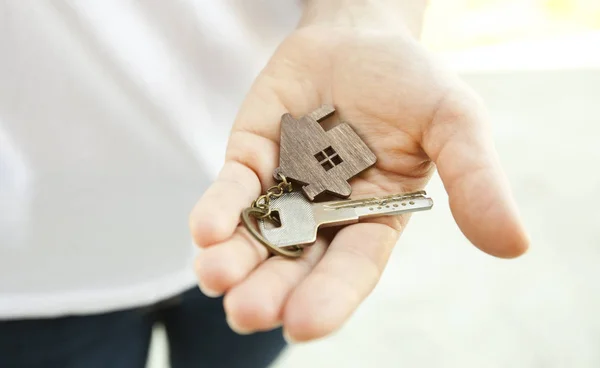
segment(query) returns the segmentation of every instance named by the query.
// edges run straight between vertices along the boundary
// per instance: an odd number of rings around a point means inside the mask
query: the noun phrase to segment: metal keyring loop
[[[250,216],[260,218],[265,215],[264,211],[258,208],[250,207],[243,210],[241,218],[244,225],[251,235],[263,245],[267,249],[269,253],[289,258],[295,258],[300,257],[303,253],[303,249],[298,247],[293,250],[281,249],[272,244],[261,235],[255,228],[251,223]]]

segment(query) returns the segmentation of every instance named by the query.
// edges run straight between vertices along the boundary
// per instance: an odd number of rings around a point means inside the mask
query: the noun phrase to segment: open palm
[[[300,259],[269,258],[265,249],[253,239],[239,223],[240,212],[267,187],[273,184],[273,170],[278,166],[280,118],[286,112],[298,118],[323,104],[335,105],[339,117],[350,124],[377,156],[377,164],[351,180],[354,198],[412,191],[424,188],[437,166],[449,196],[452,212],[457,224],[472,243],[486,252],[499,257],[516,257],[526,250],[527,240],[487,130],[485,112],[479,100],[455,77],[438,66],[416,41],[406,36],[342,28],[332,29],[313,26],[299,29],[282,44],[254,84],[239,112],[228,146],[226,162],[217,180],[200,200],[191,215],[191,227],[196,244],[204,248],[195,263],[200,287],[209,295],[226,294],[224,302],[230,325],[240,333],[271,329],[282,324],[287,335],[294,340],[303,341],[323,336],[340,327],[375,286],[409,216],[384,217],[355,224],[319,238]]]

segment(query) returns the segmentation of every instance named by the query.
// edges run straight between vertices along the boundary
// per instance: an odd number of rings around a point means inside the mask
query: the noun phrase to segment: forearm
[[[420,35],[423,17],[428,0],[304,0],[305,10],[299,26],[314,25],[321,25],[353,27],[368,29],[410,32],[417,39]]]

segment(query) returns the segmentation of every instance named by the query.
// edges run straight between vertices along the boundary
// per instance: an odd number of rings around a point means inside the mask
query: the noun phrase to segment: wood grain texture
[[[304,193],[312,202],[317,195],[325,192],[343,198],[349,197],[351,193],[351,187],[348,180],[359,173],[376,163],[376,157],[361,139],[347,123],[342,123],[326,132],[318,123],[335,112],[334,106],[324,105],[316,110],[300,118],[296,119],[289,114],[283,114],[281,124],[280,157],[280,165],[275,171],[275,177],[281,174],[292,181],[301,185]]]

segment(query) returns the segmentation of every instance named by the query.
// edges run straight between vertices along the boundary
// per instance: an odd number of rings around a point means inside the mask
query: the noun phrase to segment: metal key
[[[274,198],[270,203],[270,207],[279,217],[280,227],[266,219],[260,219],[258,223],[262,236],[272,244],[281,248],[306,245],[315,242],[318,228],[333,226],[352,224],[364,218],[394,215],[410,212],[422,211],[431,209],[433,205],[432,199],[426,196],[424,191],[411,193],[354,200],[346,200],[317,203],[310,202],[302,193],[298,192],[287,193],[278,198]]]

